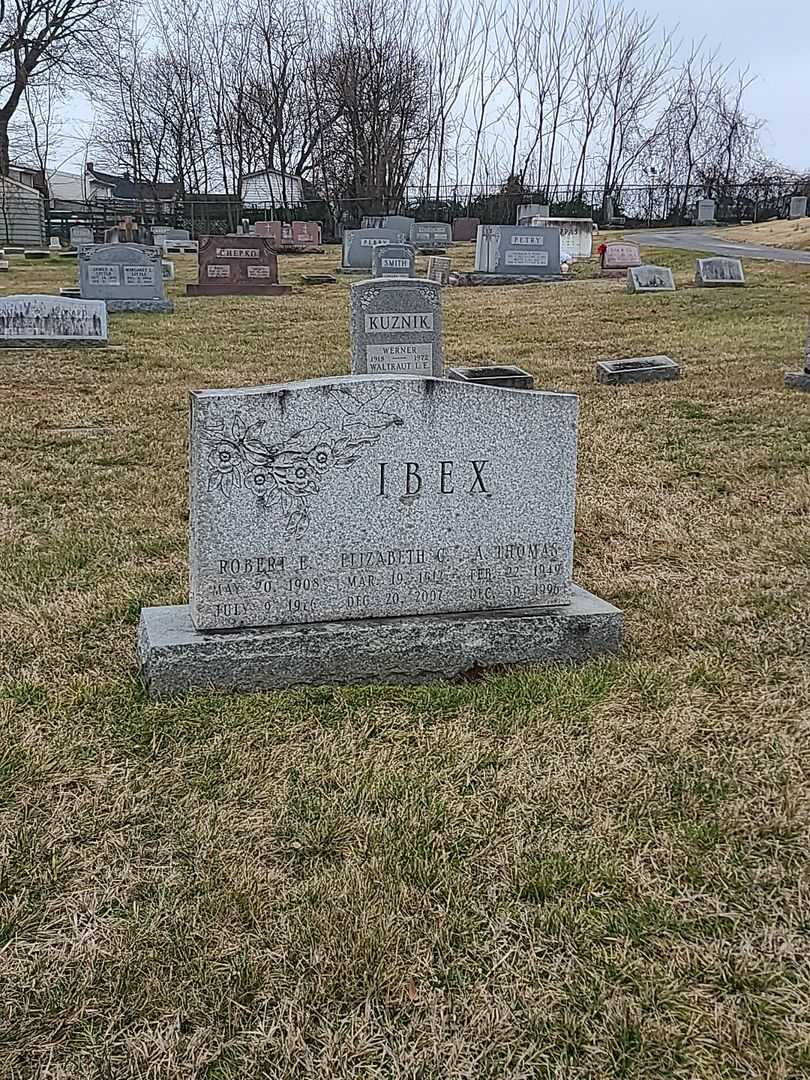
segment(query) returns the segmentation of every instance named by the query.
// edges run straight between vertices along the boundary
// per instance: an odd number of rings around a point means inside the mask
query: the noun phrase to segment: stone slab
[[[356,375],[374,374],[383,375],[415,375],[440,377],[443,373],[441,287],[433,281],[406,277],[377,277],[351,285],[350,294],[351,317],[350,322],[352,373]]]
[[[79,255],[79,285],[83,299],[99,299],[108,304],[108,311],[170,312],[174,308],[166,301],[161,258],[155,248],[120,242],[83,248]]]
[[[166,299],[123,299],[115,300],[111,299],[104,302],[109,313],[171,314],[175,310],[173,301]]]
[[[408,244],[388,244],[374,247],[372,257],[372,274],[373,278],[386,277],[414,277],[416,253],[414,248]]]
[[[143,608],[138,633],[138,659],[151,697],[159,698],[195,690],[259,691],[302,685],[381,683],[421,683],[457,677],[471,671],[503,666],[584,661],[594,656],[618,652],[625,632],[623,613],[613,605],[574,585],[570,603],[563,607],[539,609],[506,609],[474,613],[439,614],[400,618],[367,619],[220,632],[202,632],[194,629],[188,605]]]
[[[627,269],[627,292],[632,293],[650,293],[675,292],[674,277],[671,268],[647,264]]]
[[[0,298],[0,348],[31,347],[99,346],[107,345],[107,313],[103,302],[52,296],[43,294],[22,294]]]
[[[788,388],[795,389],[807,392],[810,392],[810,373],[804,372],[786,372],[784,376],[784,385]]]
[[[448,285],[451,271],[451,257],[431,255],[428,260],[428,265],[426,275],[427,279],[435,282],[443,286]]]
[[[24,258],[30,260],[48,259],[50,256],[50,251],[30,250],[24,250]],[[11,251],[14,249],[8,249]]]
[[[696,260],[695,283],[701,287],[708,287],[745,286],[744,272],[741,260],[737,258],[717,256],[705,258]]]
[[[280,286],[278,282],[278,258],[272,243],[267,237],[236,235],[202,237],[199,242],[198,265],[198,282],[186,286],[186,293],[190,296],[247,295],[270,296],[278,295],[292,291],[289,286]]]
[[[556,283],[571,279],[566,277],[561,274],[540,276],[475,272],[460,272],[451,276],[450,284],[458,287],[528,285]]]
[[[415,221],[410,227],[410,243],[420,251],[425,252],[430,251],[439,254],[446,250],[452,241],[452,228],[449,223],[432,221],[433,222]]]
[[[491,365],[476,367],[452,367],[447,370],[447,378],[510,389],[534,390],[534,377],[523,369],[513,365]]]
[[[655,356],[613,361],[601,361],[596,364],[596,379],[598,383],[617,385],[625,384],[675,380],[680,378],[680,366],[668,356]]]
[[[631,242],[619,241],[608,241],[600,246],[604,249],[600,252],[600,266],[603,271],[621,272],[620,276],[624,276],[624,272],[631,267],[639,267],[642,263],[639,245]]]
[[[480,219],[476,217],[461,217],[453,219],[452,226],[452,237],[454,241],[461,242],[470,242],[476,240],[477,230],[480,224]]]
[[[571,596],[578,398],[571,394],[514,391],[449,380],[398,376],[356,376],[246,389],[192,392],[189,446],[189,548],[191,609],[195,627],[204,630],[512,607],[556,607]]]
[[[397,244],[406,242],[407,238],[400,230],[388,228],[345,230],[343,238],[341,269],[348,270],[363,270],[370,271],[372,267],[373,253],[375,247],[391,244]]]
[[[314,274],[303,276],[302,280],[303,284],[310,285],[316,285],[333,284],[337,283],[337,279],[334,275],[328,274]]]

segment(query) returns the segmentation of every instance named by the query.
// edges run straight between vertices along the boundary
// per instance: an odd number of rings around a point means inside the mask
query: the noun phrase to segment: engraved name
[[[408,332],[433,331],[434,326],[433,313],[384,313],[365,316],[365,327],[366,333],[391,331]]]

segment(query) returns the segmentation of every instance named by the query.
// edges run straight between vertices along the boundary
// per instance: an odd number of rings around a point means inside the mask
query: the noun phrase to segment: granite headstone
[[[434,281],[440,285],[445,286],[449,284],[451,261],[450,257],[444,256],[429,256],[426,276],[428,280]]]
[[[186,285],[187,296],[251,295],[256,296],[272,296],[290,293],[291,287],[278,284],[278,260],[272,242],[265,237],[228,235],[202,237],[199,243],[198,262],[198,283]]]
[[[66,298],[33,294],[0,297],[0,348],[84,345],[107,345],[107,310],[104,301]]]
[[[388,276],[401,277],[413,277],[415,273],[415,251],[410,245],[402,244],[389,244],[378,246],[373,249],[372,262],[372,274],[375,278]]]
[[[675,292],[675,284],[671,268],[647,264],[636,267],[632,267],[627,270],[627,291],[631,293]]]
[[[441,289],[436,283],[417,278],[375,278],[352,285],[350,290],[352,374],[443,375]]]
[[[642,263],[639,245],[628,241],[609,241],[604,244],[604,249],[601,254],[601,260],[600,264],[603,271],[612,272],[622,276],[627,269],[640,266]]]
[[[715,222],[716,208],[716,200],[709,198],[698,199],[696,206],[696,216],[697,224],[710,224]]]
[[[480,223],[480,219],[476,217],[460,217],[453,219],[452,227],[452,237],[453,241],[464,242],[475,241]]]
[[[739,258],[719,257],[696,259],[696,268],[695,281],[698,286],[705,287],[742,286],[746,283],[742,263]]]
[[[166,299],[162,273],[162,259],[157,250],[121,242],[82,249],[79,255],[79,282],[82,299],[104,300],[109,312],[167,313],[173,311],[173,303]]]
[[[789,220],[795,220],[805,217],[807,213],[808,198],[805,196],[794,196],[790,198],[789,211]]]
[[[370,229],[346,230],[343,236],[342,259],[341,269],[350,271],[371,270],[374,247],[403,242],[403,237],[398,229]]]
[[[476,272],[487,274],[545,278],[560,276],[560,231],[557,227],[481,225],[478,229],[476,244],[475,263]]]
[[[442,222],[431,222],[415,221],[411,227],[410,238],[411,244],[419,250],[426,250],[444,251],[452,241],[452,230],[449,224]]]

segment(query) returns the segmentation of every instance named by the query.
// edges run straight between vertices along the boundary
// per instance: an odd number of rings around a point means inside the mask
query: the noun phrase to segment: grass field
[[[237,386],[348,372],[347,284],[298,289],[286,298],[185,299],[180,290],[195,270],[192,258],[179,258],[174,317],[112,316],[110,339],[124,349],[0,353],[0,718],[0,1076],[5,1080],[246,1080],[250,1078],[549,1078],[722,1078],[794,1080],[810,1075],[810,661],[810,397],[782,388],[782,371],[800,367],[810,301],[810,268],[748,262],[745,290],[693,289],[693,255],[654,250],[647,259],[676,267],[676,295],[627,296],[620,281],[583,280],[558,286],[444,291],[446,361],[519,363],[536,374],[539,386],[582,395],[575,580],[626,610],[627,644],[621,656],[570,669],[508,671],[450,685],[302,690],[241,697],[209,694],[156,705],[147,700],[135,669],[134,638],[140,606],[186,601],[186,395],[190,388]],[[617,389],[594,384],[595,360],[665,352],[683,363],[682,382]],[[76,268],[13,260],[5,292],[58,291]],[[321,257],[281,258],[282,281],[336,266],[337,249]],[[452,252],[456,266],[470,265],[472,246]]]
[[[717,234],[723,238],[729,238],[750,243],[761,244],[791,249],[810,250],[810,216],[794,220],[779,220],[759,223],[751,225],[726,228]]]

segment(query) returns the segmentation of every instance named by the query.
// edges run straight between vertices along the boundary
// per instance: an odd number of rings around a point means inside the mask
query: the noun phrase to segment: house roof
[[[93,163],[88,162],[86,168],[88,175],[102,184],[111,187],[115,198],[124,199],[148,199],[164,201],[173,199],[179,194],[179,184],[172,182],[135,182],[126,177],[121,177],[114,174],[107,173],[95,167]]]

